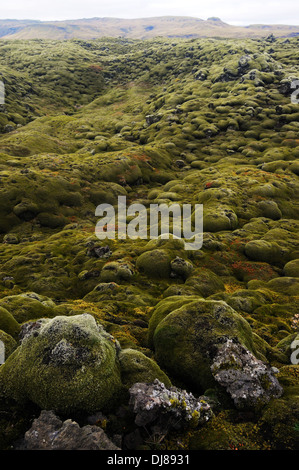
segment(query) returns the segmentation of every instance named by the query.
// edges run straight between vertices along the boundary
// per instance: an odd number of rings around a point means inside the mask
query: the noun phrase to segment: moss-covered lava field
[[[260,39],[157,39],[141,40],[104,38],[95,40],[1,40],[0,45],[0,80],[5,84],[5,103],[0,107],[0,338],[5,350],[5,361],[0,367],[0,450],[30,446],[24,437],[43,411],[51,410],[62,420],[74,419],[82,429],[88,424],[99,428],[113,446],[120,449],[175,450],[296,450],[299,442],[299,134],[299,108],[292,85],[299,77],[299,38],[269,38]],[[97,239],[95,208],[104,202],[116,207],[119,196],[126,196],[128,204],[180,204],[203,204],[203,248],[187,251],[181,239]],[[159,383],[175,394],[149,418],[140,418],[133,385]],[[197,406],[188,404],[197,399]]]

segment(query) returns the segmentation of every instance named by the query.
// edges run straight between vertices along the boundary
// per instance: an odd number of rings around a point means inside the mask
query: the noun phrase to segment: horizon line
[[[89,20],[99,20],[103,19],[118,20],[130,21],[139,20],[160,19],[165,18],[188,18],[197,20],[202,21],[212,21],[212,18],[230,26],[243,27],[241,28],[252,26],[295,26],[299,26],[299,24],[286,22],[275,23],[269,22],[262,22],[246,24],[241,24],[234,22],[230,23],[223,20],[219,17],[215,16],[209,17],[207,19],[203,19],[199,17],[187,15],[162,15],[154,16],[149,16],[128,18],[109,16],[95,16],[76,18],[50,19],[19,18],[1,18],[0,16],[0,21],[28,21],[44,23],[80,21]]]

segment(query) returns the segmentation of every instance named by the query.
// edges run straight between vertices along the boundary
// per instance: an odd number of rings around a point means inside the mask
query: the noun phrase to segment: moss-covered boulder
[[[238,224],[238,218],[233,209],[229,208],[213,207],[213,209],[204,212],[203,223],[203,230],[207,232],[216,232],[233,230],[237,228]]]
[[[278,379],[284,388],[284,398],[288,400],[291,399],[295,399],[299,401],[299,370],[298,355],[299,357],[298,348],[298,338],[296,343],[297,349],[292,347],[293,353],[290,359],[297,363],[285,365],[279,369]],[[297,339],[299,336],[297,334]]]
[[[199,300],[201,296],[192,295],[188,296],[184,295],[173,295],[167,297],[159,302],[155,307],[153,311],[149,321],[148,332],[148,342],[150,347],[153,347],[153,338],[156,328],[161,321],[169,314],[173,311],[183,306],[185,306],[189,303]]]
[[[15,320],[14,316],[6,309],[5,308],[0,306],[0,330],[2,330],[6,333],[13,337],[16,337],[20,331],[20,327],[19,323]]]
[[[295,345],[299,344],[299,333],[294,332],[296,333],[289,334],[280,341],[279,342],[276,346],[276,348],[280,351],[285,354],[285,355],[289,360],[290,362],[291,358],[293,352],[294,354],[294,349],[292,348],[292,344],[296,344]],[[293,342],[296,341],[296,343]]]
[[[8,309],[11,313],[16,321],[20,324],[31,320],[38,319],[44,317],[50,318],[55,316],[55,310],[56,304],[48,297],[37,294],[34,292],[27,292],[22,294],[7,296],[3,297],[0,301],[0,306]]]
[[[157,278],[168,278],[170,274],[171,270],[170,264],[171,260],[171,256],[166,250],[160,249],[156,249],[144,252],[137,258],[136,262],[136,266],[140,272],[150,277]]]
[[[277,220],[281,218],[282,214],[276,202],[274,201],[268,200],[270,201],[266,200],[258,203],[258,207],[261,211],[261,215],[264,217],[269,218],[273,220]]]
[[[185,281],[185,286],[192,288],[196,294],[204,297],[208,297],[213,294],[225,290],[224,282],[222,280],[219,276],[209,269],[203,268],[193,269],[192,275]]]
[[[227,339],[233,339],[246,347],[255,354],[251,328],[245,319],[223,301],[205,300],[196,300],[172,311],[157,325],[153,337],[155,357],[159,365],[175,377],[201,391],[211,388],[215,385],[210,369],[213,359],[216,355],[219,348]]]
[[[284,268],[283,269],[284,275],[288,277],[299,277],[299,259],[294,259],[285,264]]]
[[[105,264],[101,272],[100,276],[100,280],[104,282],[113,282],[128,281],[133,275],[134,269],[131,263],[120,260],[121,261],[112,261]]]
[[[261,292],[253,290],[245,289],[244,290],[240,289],[230,295],[225,296],[224,300],[235,310],[239,312],[243,312],[250,313],[254,312],[256,309],[267,302],[268,298]]]
[[[279,245],[277,242],[272,242],[265,240],[253,240],[248,242],[245,246],[245,253],[248,258],[257,261],[267,262],[276,265],[280,265],[285,263],[286,257],[289,258],[289,254],[288,250]]]
[[[294,296],[298,294],[299,288],[299,280],[298,278],[290,277],[281,277],[270,280],[267,284],[267,288],[276,292],[282,293],[282,294]]]
[[[115,400],[121,388],[120,370],[117,358],[117,350],[118,346],[113,337],[106,333],[101,326],[97,324],[92,316],[88,314],[66,317],[59,316],[52,319],[45,319],[29,324],[21,344],[9,357],[0,370],[1,394],[22,403],[27,401],[31,401],[43,409],[50,409],[61,412],[69,412],[74,410],[89,411],[101,410]]]
[[[170,380],[164,372],[160,368],[156,362],[137,350],[128,348],[122,350],[119,355],[119,358],[121,370],[121,376],[123,385],[128,389],[133,385],[140,382],[146,383],[150,383],[157,379],[159,380],[167,386],[171,386]]]

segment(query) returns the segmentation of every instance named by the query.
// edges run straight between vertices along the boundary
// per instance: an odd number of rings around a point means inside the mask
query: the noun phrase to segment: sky
[[[26,0],[0,0],[2,4],[0,8],[0,19],[20,19],[57,20],[102,17],[133,18],[142,18],[158,16],[190,16],[205,19],[215,16],[230,24],[237,25],[262,24],[280,24],[299,25],[299,4],[298,0],[211,0],[157,0],[151,1],[143,0]]]

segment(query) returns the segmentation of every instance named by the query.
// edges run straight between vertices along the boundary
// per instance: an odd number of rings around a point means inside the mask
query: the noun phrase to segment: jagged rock
[[[92,244],[88,247],[87,252],[87,256],[99,258],[106,258],[110,257],[112,253],[109,246],[99,246]]]
[[[146,122],[149,127],[151,124],[159,122],[161,120],[162,116],[161,114],[153,114],[151,115],[147,115],[146,118]]]
[[[162,433],[166,433],[171,429],[181,429],[189,427],[197,427],[203,424],[211,418],[213,413],[209,404],[205,401],[205,397],[194,398],[193,394],[174,387],[168,388],[156,378],[153,383],[149,384],[143,383],[136,383],[129,389],[130,399],[129,403],[133,411],[136,415],[135,422],[138,426],[150,426]]]
[[[283,389],[274,374],[276,373],[275,369],[255,358],[253,354],[239,343],[235,343],[229,339],[219,350],[212,364],[211,369],[215,379],[219,384],[225,388],[232,398],[236,407],[241,409],[244,408],[255,408],[266,404],[273,398],[278,398],[283,394]]]
[[[16,445],[15,450],[120,450],[107,436],[104,431],[100,427],[93,425],[88,425],[80,427],[78,423],[69,419],[62,421],[55,415],[53,411],[42,410],[39,418],[34,420],[32,426],[26,433],[22,442]]]

